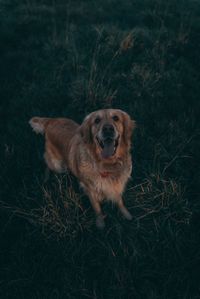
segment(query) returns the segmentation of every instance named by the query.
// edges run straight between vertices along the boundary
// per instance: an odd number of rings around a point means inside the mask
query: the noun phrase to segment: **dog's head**
[[[131,136],[134,126],[135,128],[135,123],[126,112],[118,109],[104,109],[93,112],[86,117],[83,122],[80,128],[81,135],[83,139],[86,144],[90,144],[94,148],[97,155],[104,159],[108,159],[115,156],[119,151],[125,148],[129,149]]]

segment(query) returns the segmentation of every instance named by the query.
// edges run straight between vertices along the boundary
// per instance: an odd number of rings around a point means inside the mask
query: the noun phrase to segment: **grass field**
[[[71,299],[80,298],[107,299],[196,299],[200,298],[200,199],[199,195],[200,175],[199,119],[200,111],[199,97],[200,93],[200,1],[146,0],[87,0],[83,1],[61,0],[1,0],[0,5],[0,94],[0,123],[1,135],[0,150],[1,154],[0,169],[0,226],[1,237],[0,246],[0,299]],[[134,217],[133,222],[127,222],[110,203],[105,203],[106,228],[101,232],[94,225],[94,214],[87,198],[80,189],[77,180],[68,174],[62,175],[52,174],[48,182],[44,184],[43,138],[33,133],[27,121],[33,116],[66,116],[80,122],[90,111],[110,107],[119,108],[128,112],[138,123],[133,138],[133,173],[124,195],[124,201]]]

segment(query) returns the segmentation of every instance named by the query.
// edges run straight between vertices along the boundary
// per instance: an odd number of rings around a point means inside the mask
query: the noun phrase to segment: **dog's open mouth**
[[[98,143],[102,151],[101,152],[102,157],[105,158],[105,159],[110,157],[114,155],[116,152],[119,142],[119,137],[116,139],[111,138],[107,138],[102,140],[100,138],[96,137]]]

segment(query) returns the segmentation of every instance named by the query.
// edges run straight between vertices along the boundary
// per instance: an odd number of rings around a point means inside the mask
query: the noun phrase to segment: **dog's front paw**
[[[105,222],[102,215],[98,215],[100,216],[97,216],[96,220],[96,224],[97,228],[102,229],[104,229],[105,225]]]
[[[126,209],[125,208],[122,212],[124,217],[128,220],[130,221],[134,218],[133,217],[130,212]]]

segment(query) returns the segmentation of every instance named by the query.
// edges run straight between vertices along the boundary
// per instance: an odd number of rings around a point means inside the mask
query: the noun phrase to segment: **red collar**
[[[105,171],[104,172],[100,172],[100,176],[103,178],[109,177],[112,173],[113,172]]]

